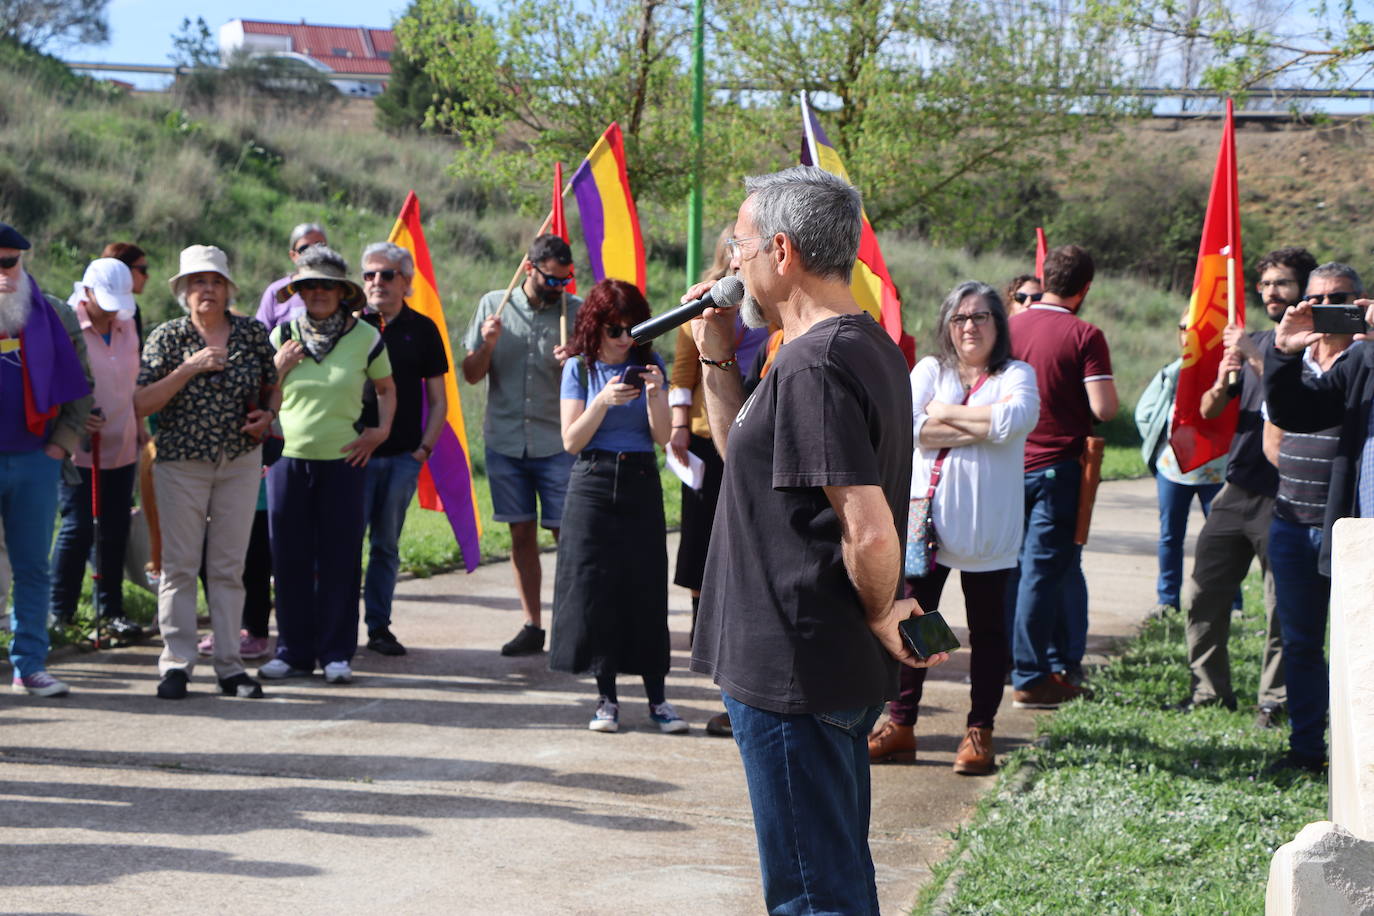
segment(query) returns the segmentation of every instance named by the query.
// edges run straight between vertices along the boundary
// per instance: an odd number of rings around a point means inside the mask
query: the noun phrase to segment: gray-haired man
[[[419,471],[432,453],[446,419],[447,406],[444,375],[450,370],[442,338],[434,322],[406,305],[415,269],[410,251],[389,242],[370,244],[362,254],[362,277],[368,305],[362,318],[380,330],[391,362],[397,400],[390,436],[373,454],[366,467],[364,511],[369,529],[369,561],[364,586],[364,617],[368,632],[368,649],[386,655],[404,655],[405,649],[390,631],[391,607],[399,565],[398,541],[408,508],[416,490]],[[376,424],[376,396],[370,384],[364,390],[364,425]]]
[[[299,295],[293,295],[284,302],[277,302],[277,291],[289,283],[292,277],[288,274],[269,285],[262,295],[259,308],[255,317],[271,331],[281,324],[298,317],[304,310],[304,304]],[[327,245],[325,230],[319,223],[302,223],[293,228],[289,240],[289,256],[294,265],[303,252],[316,245]]]
[[[724,478],[706,566],[691,666],[720,685],[744,765],[754,816],[766,902],[769,912],[879,912],[868,838],[870,792],[867,736],[885,700],[896,696],[898,662],[920,667],[944,661],[942,654],[918,661],[902,643],[897,623],[920,611],[914,600],[898,600],[913,450],[910,391],[905,360],[892,340],[855,302],[849,288],[861,227],[861,196],[848,183],[820,169],[801,167],[749,180],[730,243],[747,294],[741,312],[748,325],[780,324],[787,340],[768,374],[745,402],[735,362],[734,315],[709,309],[694,331],[703,364],[712,437],[724,454]]]

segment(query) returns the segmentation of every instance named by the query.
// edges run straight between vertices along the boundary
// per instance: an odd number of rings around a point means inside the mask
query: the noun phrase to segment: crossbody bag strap
[[[951,447],[944,447],[938,454],[932,467],[929,488],[926,496],[927,500],[933,499],[935,491],[941,477],[943,463],[951,451]],[[979,377],[975,383],[966,393],[961,404],[966,405],[971,397],[989,379],[986,373]]]

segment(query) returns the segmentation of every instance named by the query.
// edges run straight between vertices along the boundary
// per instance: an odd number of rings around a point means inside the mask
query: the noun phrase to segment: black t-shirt
[[[1263,453],[1263,418],[1261,412],[1264,400],[1264,387],[1262,378],[1256,373],[1247,360],[1241,374],[1241,387],[1239,413],[1236,429],[1228,454],[1226,479],[1255,494],[1275,497],[1278,485],[1278,472]],[[1273,348],[1275,332],[1271,330],[1252,332],[1249,336],[1262,354]]]
[[[397,396],[397,407],[389,438],[374,452],[380,456],[391,456],[412,452],[419,447],[423,433],[422,408],[424,401],[424,380],[447,372],[449,367],[442,339],[433,321],[404,305],[395,320],[387,323],[381,333],[390,359]],[[376,426],[378,422],[376,395],[372,383],[368,382],[364,391],[363,426]],[[367,311],[362,318],[375,327],[382,328],[381,315]]]
[[[864,609],[843,565],[840,524],[822,486],[881,486],[899,539],[905,535],[913,448],[911,398],[905,360],[896,345],[867,314],[826,319],[781,348],[769,372],[741,408],[729,435],[723,483],[707,560],[691,668],[710,675],[729,695],[746,704],[781,713],[825,712],[875,705],[895,696],[897,665],[869,630]]]

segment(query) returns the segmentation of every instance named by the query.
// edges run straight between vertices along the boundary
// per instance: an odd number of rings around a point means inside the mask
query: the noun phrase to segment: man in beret
[[[70,689],[45,671],[49,644],[46,622],[50,597],[48,550],[51,545],[61,467],[76,449],[90,411],[92,386],[80,327],[73,312],[61,313],[53,307],[21,263],[30,243],[15,228],[0,222],[0,511],[13,573],[13,639],[10,647],[14,692],[46,697],[66,695]]]

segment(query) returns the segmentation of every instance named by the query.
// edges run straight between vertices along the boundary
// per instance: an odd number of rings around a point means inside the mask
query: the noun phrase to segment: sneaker
[[[113,638],[127,642],[142,639],[145,634],[143,627],[124,616],[106,618],[102,623],[107,633]]]
[[[269,652],[269,639],[265,637],[254,637],[245,630],[241,632],[240,641],[240,659],[255,659],[267,656]]]
[[[871,762],[914,762],[916,758],[917,743],[914,734],[914,726],[895,724],[890,719],[885,721],[868,736],[868,749]]]
[[[603,697],[599,697],[595,713],[587,726],[591,730],[601,732],[618,732],[618,704]]]
[[[327,683],[347,683],[351,682],[353,675],[349,661],[337,661],[328,663],[324,667],[324,678]]]
[[[160,699],[179,700],[187,697],[189,678],[187,672],[183,669],[174,668],[167,671],[163,676],[156,690],[156,694]]]
[[[235,696],[239,698],[262,698],[264,695],[260,684],[243,671],[228,678],[219,679],[218,683],[222,693],[227,696]]]
[[[992,743],[992,728],[970,727],[959,746],[953,766],[954,773],[962,775],[988,775],[994,771],[995,765]]]
[[[721,712],[708,719],[705,730],[708,735],[718,737],[732,737],[733,733],[732,726],[728,712]]]
[[[662,732],[668,734],[678,734],[687,733],[690,727],[688,723],[677,714],[671,703],[666,701],[658,705],[650,704],[650,719],[657,724]]]
[[[1222,698],[1213,696],[1199,699],[1190,696],[1182,700],[1164,705],[1160,708],[1165,711],[1188,713],[1207,707],[1220,706],[1232,712],[1237,711],[1237,703],[1234,697]]]
[[[1058,674],[1052,674],[1035,683],[1026,690],[1013,690],[1013,707],[1021,709],[1057,709],[1064,703],[1084,696],[1089,693],[1083,688],[1075,686]]]
[[[280,679],[311,676],[313,672],[311,670],[295,668],[281,658],[274,658],[261,666],[258,671],[259,676],[265,679]]]
[[[1256,728],[1267,729],[1277,727],[1283,712],[1282,706],[1274,703],[1263,703],[1258,708],[1255,723]]]
[[[1265,774],[1271,776],[1277,776],[1295,770],[1317,775],[1325,774],[1328,764],[1328,760],[1324,757],[1299,754],[1290,750],[1266,767]]]
[[[201,639],[197,645],[197,651],[200,656],[209,656],[213,655],[214,649],[214,637],[212,632]]]
[[[56,679],[45,671],[39,671],[33,674],[25,676],[15,675],[12,684],[12,691],[42,697],[56,697],[67,696],[70,691],[68,685]]]
[[[386,626],[375,631],[370,632],[367,647],[371,651],[388,656],[403,656],[407,654],[406,650]]]
[[[503,646],[500,651],[502,656],[514,656],[536,654],[544,650],[546,633],[544,629],[525,623],[518,634]]]

